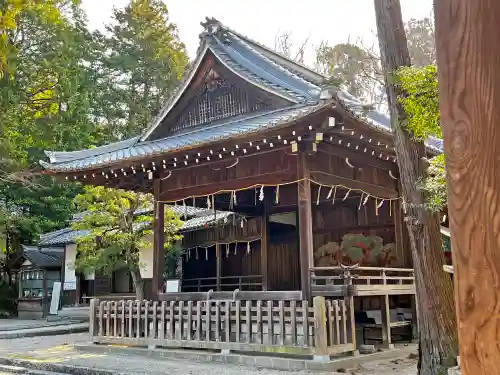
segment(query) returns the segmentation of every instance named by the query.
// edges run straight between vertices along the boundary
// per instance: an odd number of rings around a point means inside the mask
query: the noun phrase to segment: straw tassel
[[[318,189],[316,204],[317,205],[319,205],[320,199],[321,190],[322,186],[320,185]]]

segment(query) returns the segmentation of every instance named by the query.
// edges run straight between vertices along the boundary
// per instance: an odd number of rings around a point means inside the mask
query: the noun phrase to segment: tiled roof
[[[206,30],[201,36],[201,43],[198,54],[192,66],[192,70],[170,98],[142,136],[87,150],[71,152],[47,152],[50,162],[41,161],[41,165],[48,170],[56,172],[67,172],[91,169],[110,165],[117,161],[144,157],[171,152],[190,146],[198,146],[212,143],[216,141],[267,130],[280,125],[285,125],[300,117],[313,113],[329,104],[320,100],[320,93],[326,78],[317,73],[226,27],[216,20],[212,19],[205,24]],[[168,114],[189,84],[207,51],[212,52],[221,63],[234,73],[251,84],[285,99],[291,104],[287,107],[258,113],[251,113],[210,123],[159,140],[147,140],[150,135]],[[333,98],[340,102],[344,109],[357,117],[366,124],[382,132],[391,132],[390,119],[385,114],[372,110],[366,110],[366,106],[357,98],[339,89]],[[435,151],[442,152],[442,140],[430,139],[426,145]]]
[[[132,146],[117,150],[113,147],[113,151],[107,151],[106,146],[90,149],[97,150],[92,156],[79,157],[71,161],[67,156],[62,163],[57,161],[51,164],[41,161],[42,166],[49,170],[60,171],[72,171],[89,169],[110,164],[118,160],[123,160],[154,155],[181,149],[188,146],[205,144],[239,135],[262,131],[287,123],[309,114],[323,107],[322,105],[312,105],[300,104],[276,110],[259,113],[250,113],[218,121],[206,126],[201,126],[190,131],[153,141],[139,142]]]
[[[33,265],[46,268],[53,267],[61,267],[63,263],[64,252],[62,248],[41,248],[34,246],[23,246],[23,257],[32,263]]]
[[[179,215],[183,214],[186,211],[190,212],[191,216],[188,215],[190,218],[184,222],[180,232],[188,232],[203,228],[212,226],[216,224],[227,224],[232,216],[239,216],[233,212],[223,211],[216,211],[204,209],[188,206],[182,206],[170,206],[171,209]],[[78,238],[89,234],[89,231],[85,230],[74,230],[71,226],[60,230],[40,235],[39,246],[45,247],[58,245],[60,246],[76,242]]]

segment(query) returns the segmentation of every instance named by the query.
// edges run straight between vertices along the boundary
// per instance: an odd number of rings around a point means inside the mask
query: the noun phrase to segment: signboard
[[[61,292],[61,283],[60,281],[56,281],[55,283],[54,281],[53,287],[50,306],[50,314],[53,315],[57,315],[58,313],[59,304]]]
[[[180,292],[180,280],[167,280],[166,283],[166,293],[175,293]]]
[[[76,281],[72,282],[64,282],[64,285],[63,290],[68,291],[76,290]]]

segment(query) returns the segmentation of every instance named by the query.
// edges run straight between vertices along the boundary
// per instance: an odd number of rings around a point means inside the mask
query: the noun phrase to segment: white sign
[[[56,315],[58,314],[58,310],[60,298],[61,290],[61,283],[62,282],[58,281],[53,283],[53,287],[51,299],[50,310],[50,314],[52,315]]]
[[[63,290],[67,291],[76,290],[76,282],[64,282],[64,285]]]
[[[167,280],[166,283],[166,293],[175,293],[180,292],[180,280]]]

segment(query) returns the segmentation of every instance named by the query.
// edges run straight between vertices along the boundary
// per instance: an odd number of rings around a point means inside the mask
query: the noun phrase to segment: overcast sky
[[[306,1],[280,0],[255,0],[242,2],[233,0],[165,0],[173,22],[177,24],[181,40],[185,43],[190,57],[195,56],[201,30],[200,22],[207,17],[215,17],[224,24],[270,47],[274,46],[275,36],[281,32],[289,32],[296,43],[301,44],[309,38],[309,53],[306,57],[308,63],[312,63],[314,46],[318,45],[322,40],[328,41],[331,45],[361,38],[366,46],[370,46],[374,43],[375,19],[372,0],[312,0]],[[91,27],[98,28],[109,21],[113,6],[122,7],[130,0],[81,0],[88,15]],[[404,19],[430,17],[432,10],[432,0],[401,0]]]

